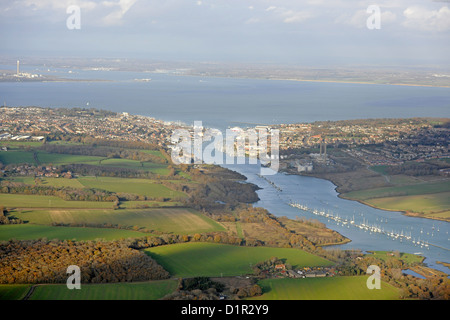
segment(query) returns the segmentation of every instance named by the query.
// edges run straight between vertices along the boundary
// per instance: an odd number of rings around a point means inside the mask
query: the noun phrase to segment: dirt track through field
[[[32,285],[27,293],[22,300],[28,300],[31,296],[35,290],[37,286],[36,285]]]

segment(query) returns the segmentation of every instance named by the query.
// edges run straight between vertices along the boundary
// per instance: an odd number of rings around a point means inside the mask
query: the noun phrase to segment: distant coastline
[[[207,63],[152,61],[138,61],[115,59],[90,60],[44,59],[25,60],[27,66],[39,66],[43,65],[46,67],[76,70],[108,71],[121,72],[132,72],[150,74],[164,74],[178,76],[192,76],[208,78],[225,78],[271,80],[355,84],[373,84],[401,86],[450,88],[450,71],[439,69],[435,67],[411,68],[406,68],[386,66],[357,66],[307,67],[299,65],[282,65],[225,63],[215,62]],[[15,67],[11,60],[7,61],[3,60],[4,65]],[[66,81],[73,81],[71,78]]]
[[[446,88],[450,88],[450,85],[447,86],[443,85],[420,84],[416,84],[396,83],[380,83],[374,82],[354,81],[350,81],[342,80],[343,81],[336,80],[322,80],[302,79],[266,79],[269,80],[290,81],[309,82],[330,83],[354,84],[358,84],[379,85],[385,85],[400,86],[421,87],[425,87]]]

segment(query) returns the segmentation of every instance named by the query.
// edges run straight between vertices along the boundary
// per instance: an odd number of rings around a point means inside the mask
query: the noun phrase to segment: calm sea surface
[[[229,126],[255,124],[270,124],[335,120],[397,117],[450,117],[450,88],[413,87],[381,85],[326,83],[244,79],[188,77],[162,74],[92,71],[73,71],[69,75],[68,70],[62,69],[53,70],[29,68],[28,72],[49,74],[61,77],[80,79],[104,79],[115,80],[110,82],[63,82],[31,83],[0,83],[0,104],[15,106],[36,105],[46,107],[92,107],[151,116],[165,120],[180,120],[191,125],[195,120],[203,121],[203,125],[224,129]],[[151,78],[150,82],[140,82],[133,79]],[[8,67],[0,66],[0,70]]]
[[[203,121],[204,125],[224,130],[232,126],[248,126],[254,124],[270,124],[370,118],[435,117],[450,117],[450,88],[417,87],[378,85],[325,83],[244,79],[192,77],[164,74],[94,71],[84,71],[25,67],[23,71],[76,79],[106,79],[111,81],[99,82],[47,82],[25,83],[0,83],[0,103],[10,106],[72,107],[90,107],[150,116],[169,121],[180,121],[191,124],[195,121]],[[278,173],[267,177],[273,184],[258,176],[259,167],[254,165],[224,165],[247,176],[249,181],[261,187],[258,193],[261,200],[256,205],[266,208],[275,215],[292,217],[301,216],[318,219],[353,241],[340,247],[366,250],[395,250],[425,255],[428,265],[447,272],[450,271],[435,261],[450,261],[450,223],[407,217],[399,213],[374,209],[356,202],[339,198],[334,186],[331,182],[319,179]],[[289,206],[289,202],[296,202],[311,208],[363,224],[380,227],[384,233],[371,232],[299,209]],[[388,237],[386,233],[409,235],[410,240]],[[135,81],[142,78],[152,79],[147,82]],[[0,66],[0,69],[15,69],[10,66]]]

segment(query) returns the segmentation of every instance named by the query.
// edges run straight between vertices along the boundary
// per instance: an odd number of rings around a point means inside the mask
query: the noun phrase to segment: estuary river
[[[249,182],[257,185],[262,189],[257,192],[260,200],[253,205],[265,208],[277,216],[285,216],[292,218],[299,216],[316,219],[324,223],[329,228],[337,231],[353,241],[343,245],[333,246],[345,249],[360,249],[364,251],[377,250],[397,250],[401,252],[413,253],[425,256],[425,261],[429,266],[448,273],[449,269],[435,262],[439,261],[450,262],[450,223],[441,221],[406,216],[399,212],[384,211],[367,206],[355,201],[340,198],[335,190],[336,186],[329,181],[312,177],[276,173],[275,175],[261,176],[259,165],[225,164],[223,166],[247,176]],[[297,208],[291,204],[298,204]]]

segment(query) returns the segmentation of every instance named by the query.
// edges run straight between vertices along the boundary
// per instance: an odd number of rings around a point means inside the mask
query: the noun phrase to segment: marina
[[[393,240],[406,241],[410,241],[416,246],[423,248],[428,248],[430,245],[430,243],[419,238],[417,240],[411,236],[411,232],[407,233],[402,230],[400,232],[393,230],[388,231],[383,224],[388,224],[388,219],[383,220],[382,217],[379,222],[381,224],[370,224],[364,217],[362,213],[361,216],[363,218],[362,222],[357,222],[354,215],[350,218],[341,216],[338,214],[333,214],[332,212],[309,208],[308,207],[298,203],[291,202],[289,205],[295,208],[312,213],[315,215],[325,217],[329,221],[334,221],[338,226],[340,225],[348,228],[353,227],[369,233],[378,233],[387,236]]]

